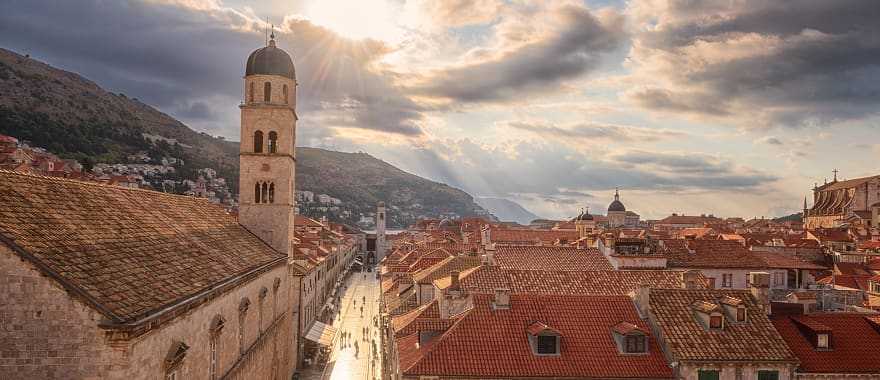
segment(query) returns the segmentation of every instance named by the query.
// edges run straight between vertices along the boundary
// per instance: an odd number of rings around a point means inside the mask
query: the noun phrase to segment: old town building
[[[294,262],[294,191],[295,79],[292,59],[271,40],[268,46],[255,51],[247,60],[242,118],[241,167],[241,209],[239,221],[205,199],[0,170],[0,304],[4,308],[0,336],[3,343],[0,378],[19,379],[89,378],[94,379],[290,379],[296,367],[300,282],[304,274]]]

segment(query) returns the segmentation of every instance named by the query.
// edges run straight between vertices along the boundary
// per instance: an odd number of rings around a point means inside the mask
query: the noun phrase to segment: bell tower
[[[296,80],[293,62],[288,54],[276,46],[274,31],[267,46],[254,51],[247,59],[244,81],[243,101],[240,106],[241,116],[239,204],[239,223],[280,252],[290,255],[293,232],[295,197],[295,137],[297,116],[295,111],[296,101]]]

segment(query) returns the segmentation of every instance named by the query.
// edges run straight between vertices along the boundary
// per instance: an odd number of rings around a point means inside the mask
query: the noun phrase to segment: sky
[[[140,99],[200,131],[238,141],[244,63],[250,52],[265,45],[266,18],[273,25],[278,45],[293,57],[297,76],[297,145],[368,153],[409,172],[458,187],[475,196],[508,198],[545,218],[573,217],[584,207],[603,215],[617,187],[626,206],[646,218],[661,218],[672,213],[751,217],[777,216],[799,211],[814,184],[830,180],[837,168],[841,179],[875,175],[880,151],[880,8],[874,0],[704,0],[578,1],[556,0],[272,0],[255,2],[239,0],[0,0],[0,46],[86,76],[106,89]]]

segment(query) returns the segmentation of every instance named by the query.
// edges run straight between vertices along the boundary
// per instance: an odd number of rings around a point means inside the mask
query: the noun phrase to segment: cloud
[[[513,17],[495,27],[496,39],[503,42],[503,46],[474,49],[467,54],[469,61],[429,72],[410,85],[410,90],[422,96],[461,102],[489,102],[523,98],[542,90],[555,89],[564,80],[576,78],[597,68],[603,56],[619,48],[625,40],[622,15],[610,10],[594,13],[582,6],[564,5],[544,14],[532,15],[539,20],[523,20]],[[525,25],[552,25],[552,29],[544,31],[524,30]]]
[[[15,3],[15,12],[0,12],[0,44],[62,68],[79,73],[112,91],[126,93],[173,115],[194,126],[232,137],[238,134],[236,118],[240,98],[244,63],[249,53],[264,44],[263,24],[253,15],[225,7],[214,1],[107,2],[94,0],[64,1],[33,0]],[[350,41],[305,20],[288,18],[276,30],[279,45],[294,57],[299,85],[298,110],[299,114],[331,121],[327,124],[311,125],[310,128],[360,128],[415,137],[422,133],[419,125],[424,109],[409,99],[372,67],[374,61],[388,52],[388,47],[377,41]]]
[[[756,143],[780,146],[784,145],[783,141],[778,138],[774,136],[766,136],[764,137],[759,139],[755,141]]]
[[[444,28],[451,27],[460,27],[490,23],[498,18],[503,4],[500,0],[445,0],[441,1],[431,0],[419,0],[406,2],[410,12],[415,14],[414,27],[423,27],[427,25]]]
[[[554,124],[542,122],[510,121],[501,124],[510,128],[530,132],[544,138],[550,138],[565,142],[580,143],[587,141],[599,140],[617,142],[651,142],[670,138],[687,136],[682,132],[671,130],[607,124],[577,123],[563,127]]]
[[[851,0],[831,1],[812,0],[746,1],[709,0],[696,3],[689,1],[654,1],[632,2],[628,11],[636,28],[628,63],[638,86],[625,92],[625,98],[649,110],[688,115],[709,120],[719,120],[745,128],[792,127],[830,124],[850,120],[860,120],[875,114],[880,104],[880,82],[875,80],[880,73],[880,24],[875,21],[880,14],[876,2]]]

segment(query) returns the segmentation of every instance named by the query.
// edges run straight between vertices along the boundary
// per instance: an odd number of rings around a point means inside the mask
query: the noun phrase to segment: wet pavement
[[[330,358],[323,371],[312,370],[304,374],[304,379],[315,380],[372,380],[381,378],[381,359],[379,329],[375,323],[379,314],[378,300],[381,293],[379,281],[375,277],[375,272],[354,272],[347,281],[347,287],[342,292],[342,298],[340,302],[340,312],[333,321],[333,325],[337,330]]]

